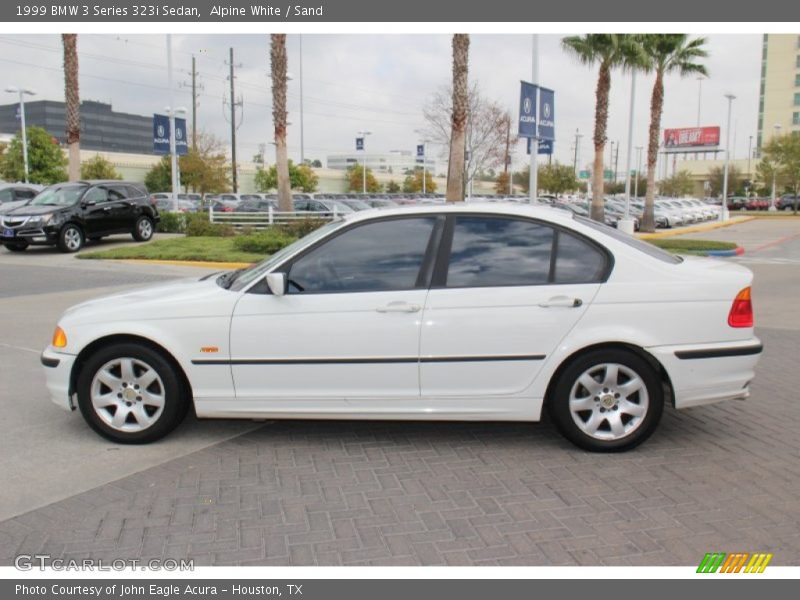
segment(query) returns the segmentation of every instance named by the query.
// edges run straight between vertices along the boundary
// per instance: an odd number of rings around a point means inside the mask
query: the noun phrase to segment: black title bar
[[[210,0],[172,0],[149,3],[145,0],[100,0],[88,1],[50,0],[28,1],[10,0],[0,4],[0,21],[40,23],[49,22],[271,22],[275,23],[348,22],[665,22],[789,22],[798,20],[798,4],[782,0],[761,0],[757,3],[732,0],[722,3],[717,0],[682,0],[656,1],[634,0],[572,0],[568,2],[504,0],[405,0],[394,2],[382,2],[374,0],[318,0],[261,2],[242,0],[229,0],[223,4]]]

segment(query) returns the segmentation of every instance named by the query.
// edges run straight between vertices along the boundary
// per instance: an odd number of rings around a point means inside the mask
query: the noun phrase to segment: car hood
[[[35,216],[44,215],[61,211],[70,207],[62,206],[28,205],[19,205],[4,213],[7,216]]]
[[[119,320],[168,320],[182,318],[227,316],[231,314],[240,293],[224,289],[216,283],[216,275],[206,278],[189,278],[137,288],[93,299],[73,306],[64,313],[61,322],[68,324],[75,323],[95,323]]]
[[[7,202],[0,204],[0,215],[6,214],[15,209],[19,207],[23,206],[27,204],[28,200],[20,200]]]

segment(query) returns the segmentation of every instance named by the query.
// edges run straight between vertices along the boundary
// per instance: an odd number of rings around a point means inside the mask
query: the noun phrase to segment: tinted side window
[[[16,189],[16,200],[24,200],[33,198],[36,194],[36,192],[32,190],[24,189]]]
[[[590,283],[602,281],[606,268],[606,257],[601,251],[588,242],[576,236],[559,230],[557,244],[557,255],[555,263],[554,282],[558,284],[581,283]]]
[[[508,218],[473,216],[461,216],[456,218],[453,234],[452,248],[446,282],[447,287],[479,287],[546,284],[549,280],[551,255],[554,233],[552,228],[538,223]]]
[[[82,199],[83,201],[100,203],[108,201],[108,194],[106,189],[101,187],[94,187],[88,190]]]
[[[128,188],[125,186],[110,186],[108,189],[108,195],[110,200],[120,200],[125,199],[129,197]]]
[[[290,267],[289,278],[289,293],[361,292],[414,289],[423,262],[430,237],[436,221],[435,217],[420,218],[397,219],[365,224],[346,231],[301,257]]]

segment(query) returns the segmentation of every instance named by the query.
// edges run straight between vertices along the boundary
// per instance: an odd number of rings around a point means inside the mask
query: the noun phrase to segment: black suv
[[[77,252],[89,240],[98,240],[105,236],[118,233],[131,233],[136,241],[147,241],[151,239],[159,219],[157,209],[151,204],[147,190],[142,184],[122,181],[96,181],[92,180],[52,185],[41,192],[27,204],[13,209],[0,216],[0,241],[9,251],[23,251],[30,245],[55,245],[63,252]]]

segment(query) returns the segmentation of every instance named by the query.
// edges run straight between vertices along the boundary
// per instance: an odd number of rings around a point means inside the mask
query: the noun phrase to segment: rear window
[[[574,215],[574,219],[587,226],[600,232],[642,252],[653,258],[672,264],[678,264],[684,260],[678,256],[665,251],[653,245],[606,225],[578,215]]]

